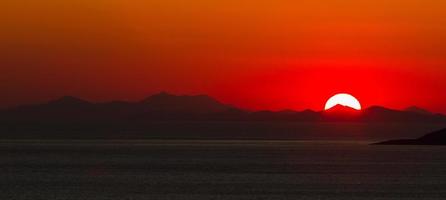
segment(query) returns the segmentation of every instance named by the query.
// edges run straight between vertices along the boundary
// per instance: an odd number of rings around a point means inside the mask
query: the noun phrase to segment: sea
[[[0,141],[0,199],[35,200],[89,200],[145,200],[170,199],[187,200],[214,199],[218,200],[235,199],[299,199],[306,200],[341,199],[349,200],[438,199],[446,199],[446,147],[438,146],[382,146],[372,145],[367,141],[314,141],[250,140],[117,140],[100,141],[88,140],[52,141],[25,140],[21,141]]]

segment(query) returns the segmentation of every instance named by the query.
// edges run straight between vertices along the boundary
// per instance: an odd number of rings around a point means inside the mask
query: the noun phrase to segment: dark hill
[[[416,112],[408,111],[403,111],[390,109],[378,106],[373,106],[366,109],[361,113],[360,121],[369,122],[410,122],[417,123],[424,122],[422,123],[431,122],[444,122],[446,118],[442,115],[425,114],[421,114]]]
[[[16,121],[59,121],[63,120],[84,119],[88,119],[92,113],[95,108],[94,104],[84,100],[74,97],[69,96],[65,96],[58,99],[50,101],[48,103],[33,105],[29,105],[21,106],[0,112],[0,117],[4,119]]]
[[[417,139],[408,139],[392,140],[381,142],[375,144],[382,145],[446,145],[446,129],[442,129],[442,130],[437,131],[423,136]]]
[[[85,100],[71,96],[65,96],[58,99],[51,101],[46,104],[48,106],[53,106],[66,107],[77,106],[81,106],[90,105],[91,103]]]
[[[173,95],[165,92],[161,92],[161,93],[153,95],[145,99],[140,102],[146,111],[164,111],[173,112],[204,113],[208,113],[223,112],[233,108],[229,106],[225,105],[210,97],[205,95],[194,95],[196,96],[184,95],[179,96],[177,95]]]
[[[345,106],[339,105],[337,105],[327,110],[321,112],[321,116],[323,120],[330,121],[359,121],[362,113],[360,110],[356,110],[352,108]]]
[[[432,113],[425,109],[415,106],[410,106],[412,107],[409,107],[405,109],[404,110],[404,111],[416,113],[426,115],[432,115]]]

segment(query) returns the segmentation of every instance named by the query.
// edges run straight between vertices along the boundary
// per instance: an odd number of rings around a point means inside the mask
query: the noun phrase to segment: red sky
[[[250,109],[321,109],[328,98],[338,92],[347,92],[357,97],[365,107],[375,105],[399,108],[416,105],[438,112],[446,112],[446,23],[445,2],[433,0],[319,0],[280,0],[276,1],[242,0],[155,0],[151,1],[135,0],[19,0],[0,2],[0,102],[0,107],[36,102],[41,102],[64,95],[72,95],[95,101],[105,101],[115,99],[136,100],[163,90],[181,94],[210,94],[223,102]]]

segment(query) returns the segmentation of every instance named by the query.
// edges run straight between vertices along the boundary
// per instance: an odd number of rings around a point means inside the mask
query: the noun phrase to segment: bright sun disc
[[[337,105],[340,105],[349,107],[357,110],[361,110],[361,106],[359,102],[356,98],[349,94],[343,93],[339,94],[337,94],[332,97],[326,102],[325,106],[325,110],[327,110]]]

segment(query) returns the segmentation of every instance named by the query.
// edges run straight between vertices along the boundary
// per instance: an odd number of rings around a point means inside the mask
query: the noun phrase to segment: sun
[[[337,94],[328,99],[328,100],[325,105],[325,110],[327,110],[337,105],[347,106],[356,110],[361,110],[361,105],[357,99],[353,96],[349,94],[345,93],[339,93],[341,94]]]

